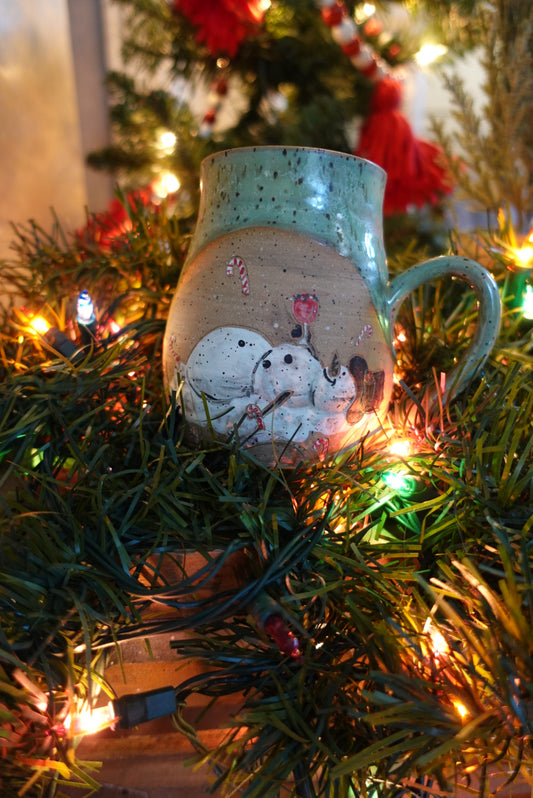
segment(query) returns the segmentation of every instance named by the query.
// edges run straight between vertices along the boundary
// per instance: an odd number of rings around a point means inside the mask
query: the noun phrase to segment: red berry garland
[[[399,110],[402,98],[401,83],[390,75],[387,67],[360,37],[356,23],[349,14],[343,0],[317,0],[324,23],[331,28],[332,36],[355,67],[375,84],[369,114],[364,122],[355,155],[365,158],[381,166],[387,173],[387,183],[384,202],[384,214],[404,213],[411,206],[421,206],[427,203],[436,204],[442,196],[452,190],[450,177],[440,162],[441,151],[435,144],[415,138],[408,122]]]

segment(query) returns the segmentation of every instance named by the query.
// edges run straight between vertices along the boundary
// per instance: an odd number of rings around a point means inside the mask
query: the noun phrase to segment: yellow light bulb
[[[85,710],[81,712],[73,714],[70,718],[70,729],[74,735],[78,735],[93,734],[112,725],[116,719],[113,703],[109,703],[101,707]]]
[[[520,248],[513,250],[514,259],[515,265],[521,268],[530,268],[533,264],[533,246],[527,245]]]
[[[403,458],[408,457],[411,453],[411,441],[408,439],[397,439],[392,441],[389,445],[388,449],[390,454]]]
[[[421,68],[429,65],[446,54],[448,48],[441,44],[425,43],[414,56],[417,63]]]
[[[461,701],[457,699],[452,699],[452,703],[457,712],[462,719],[466,718],[469,714],[467,709],[465,705]]]
[[[48,332],[51,326],[44,318],[39,316],[34,316],[29,322],[29,326],[32,331],[38,334],[44,335],[47,331]]]
[[[180,181],[173,173],[167,172],[162,174],[153,181],[152,188],[156,196],[162,199],[166,198],[170,194],[176,193],[180,187]]]
[[[165,130],[160,132],[158,138],[158,142],[157,142],[159,149],[166,153],[170,154],[174,149],[177,141],[177,137],[171,130]]]

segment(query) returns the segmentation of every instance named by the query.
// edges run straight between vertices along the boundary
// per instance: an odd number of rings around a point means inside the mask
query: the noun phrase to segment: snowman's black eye
[[[245,347],[246,343],[243,339],[240,339],[238,342],[238,346],[242,348],[243,347]]]
[[[289,354],[286,354],[284,357],[284,362],[288,364],[292,363],[293,361],[293,356]]]
[[[266,359],[267,360],[263,360],[262,363],[263,368],[267,369],[271,367],[271,365],[272,365],[270,360]]]

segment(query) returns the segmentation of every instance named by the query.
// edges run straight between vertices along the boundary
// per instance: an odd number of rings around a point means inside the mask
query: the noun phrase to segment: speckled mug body
[[[197,226],[169,313],[164,348],[164,367],[167,386],[178,391],[189,433],[198,437],[214,435],[254,448],[254,454],[267,463],[293,464],[302,459],[323,458],[357,440],[378,425],[390,398],[394,365],[385,300],[387,276],[382,230],[382,204],[386,173],[372,163],[347,155],[316,149],[269,147],[234,150],[216,154],[202,162],[201,199]]]

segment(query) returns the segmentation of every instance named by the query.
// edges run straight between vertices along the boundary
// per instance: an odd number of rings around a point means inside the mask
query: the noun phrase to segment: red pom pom
[[[368,66],[364,67],[359,67],[359,71],[366,77],[371,80],[376,76],[378,69],[377,60],[373,57],[371,62]]]
[[[364,32],[367,37],[372,38],[376,38],[382,31],[382,26],[380,22],[375,18],[371,18],[365,23],[364,28]]]
[[[341,23],[343,18],[347,14],[346,8],[342,0],[338,0],[335,4],[331,6],[322,8],[321,15],[324,23],[330,27],[338,26]]]
[[[453,189],[450,177],[440,162],[441,151],[437,146],[426,141],[416,139],[408,122],[398,109],[401,103],[401,87],[395,80],[384,79],[376,84],[370,106],[370,112],[362,128],[359,143],[355,154],[379,165],[387,172],[387,180],[384,204],[384,215],[405,212],[410,205],[421,206],[427,203],[437,203],[442,196]]]
[[[205,114],[203,118],[203,122],[206,124],[211,125],[213,124],[216,118],[216,113],[215,109],[209,109]]]
[[[361,49],[361,39],[357,36],[353,41],[345,45],[341,45],[341,49],[344,54],[349,57],[355,57],[360,53]]]
[[[110,202],[106,211],[95,214],[90,218],[86,226],[76,232],[78,240],[81,245],[88,240],[96,245],[101,249],[106,251],[123,248],[126,238],[133,227],[129,212],[135,213],[141,211],[143,207],[150,207],[152,211],[158,210],[151,204],[151,193],[149,189],[140,189],[128,193],[124,199],[113,198]]]

